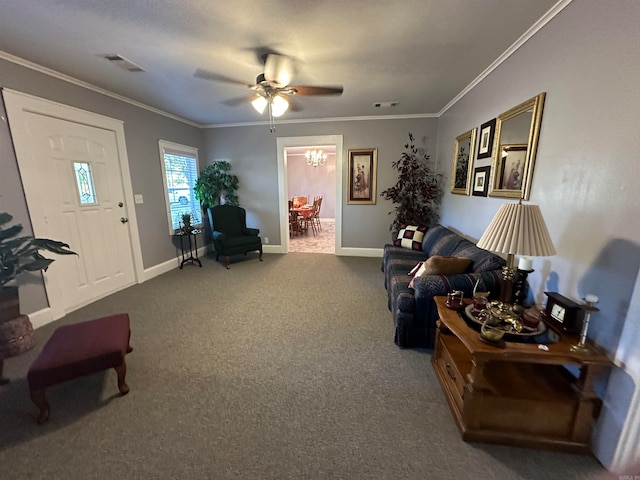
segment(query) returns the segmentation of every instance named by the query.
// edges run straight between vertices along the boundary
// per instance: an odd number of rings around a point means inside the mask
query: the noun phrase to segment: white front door
[[[116,131],[58,118],[27,108],[16,110],[5,92],[5,99],[20,171],[35,235],[68,243],[78,256],[45,255],[56,259],[45,275],[47,292],[54,319],[85,305],[135,283],[136,279],[127,202],[124,189]]]

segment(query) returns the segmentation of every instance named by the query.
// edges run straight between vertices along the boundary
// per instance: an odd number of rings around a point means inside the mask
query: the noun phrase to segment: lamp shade
[[[498,253],[537,256],[549,256],[557,254],[538,205],[522,204],[521,202],[516,204],[503,204],[498,211],[477,244],[478,247]]]

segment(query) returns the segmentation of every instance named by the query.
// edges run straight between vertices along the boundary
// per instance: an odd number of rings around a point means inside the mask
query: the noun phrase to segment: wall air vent
[[[118,54],[112,54],[108,55],[105,55],[104,58],[109,61],[117,65],[122,68],[127,70],[131,72],[145,72],[142,68],[129,60]]]
[[[374,107],[379,108],[388,108],[397,106],[399,102],[397,101],[390,101],[388,102],[378,102],[374,103]]]

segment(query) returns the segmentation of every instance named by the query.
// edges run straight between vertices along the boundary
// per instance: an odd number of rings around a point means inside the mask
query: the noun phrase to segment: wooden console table
[[[570,352],[570,346],[578,342],[577,336],[562,334],[559,341],[548,345],[549,351],[540,350],[537,344],[506,342],[505,348],[497,348],[480,340],[478,331],[468,326],[456,311],[445,307],[446,297],[435,297],[439,318],[432,363],[456,423],[464,441],[481,442],[583,453],[589,452],[592,421],[599,413],[601,401],[592,389],[596,374],[612,364],[601,351],[590,345],[590,354],[581,354]],[[574,365],[580,372],[577,378],[566,369],[566,365]]]

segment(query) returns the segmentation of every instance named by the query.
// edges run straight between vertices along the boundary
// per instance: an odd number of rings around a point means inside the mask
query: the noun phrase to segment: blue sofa
[[[498,296],[502,268],[506,263],[504,259],[486,250],[480,249],[470,241],[441,225],[434,225],[428,229],[424,235],[421,250],[413,250],[391,244],[384,245],[383,264],[384,284],[388,294],[388,306],[392,314],[395,327],[395,343],[401,348],[412,348],[421,347],[433,349],[435,338],[437,311],[433,297],[447,294],[453,290],[462,290],[466,297],[471,297],[476,280],[480,279],[479,288],[483,291],[490,291],[492,297]],[[465,273],[453,275],[426,275],[415,279],[413,288],[408,287],[412,278],[408,273],[419,262],[436,255],[441,256],[452,256],[471,259],[471,263]]]

